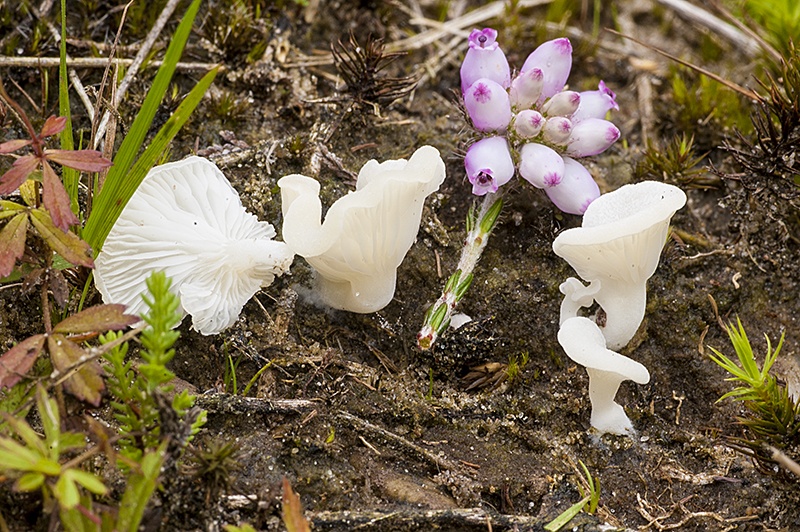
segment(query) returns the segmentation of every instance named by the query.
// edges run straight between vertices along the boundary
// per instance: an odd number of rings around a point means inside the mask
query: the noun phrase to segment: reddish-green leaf
[[[44,345],[45,335],[35,335],[21,342],[6,352],[0,359],[0,388],[11,387],[18,383],[23,377],[26,372],[30,370],[36,360]]]
[[[19,188],[27,179],[30,174],[36,170],[40,163],[39,159],[32,155],[27,155],[17,159],[12,166],[13,167],[0,178],[0,194],[10,194]]]
[[[302,508],[299,497],[292,490],[289,482],[284,476],[283,481],[282,516],[283,520],[288,532],[310,532],[309,524],[303,516]]]
[[[104,383],[101,376],[102,372],[101,366],[95,359],[90,362],[86,363],[76,372],[64,382],[65,389],[77,397],[98,407],[101,399],[101,393],[104,388]],[[61,372],[65,372],[89,354],[61,334],[53,334],[48,337],[48,350],[54,367]]]
[[[79,221],[76,215],[72,212],[71,207],[70,199],[60,179],[49,164],[45,161],[42,166],[43,174],[43,202],[45,207],[50,213],[54,224],[65,232],[69,230],[69,226],[78,224]]]
[[[104,158],[100,152],[95,150],[68,150],[52,149],[45,152],[46,159],[77,170],[89,172],[98,172],[112,165],[112,161]]]
[[[40,136],[41,138],[54,135],[59,133],[64,130],[66,126],[67,118],[65,117],[60,117],[53,115],[48,118],[43,126]]]
[[[65,232],[56,227],[48,212],[42,209],[36,209],[31,211],[31,221],[40,234],[47,242],[50,247],[70,263],[93,268],[92,252],[88,244],[71,232]]]
[[[14,139],[0,144],[0,154],[7,154],[15,151],[25,146],[32,144],[32,141],[28,139]]]
[[[7,277],[12,271],[16,262],[24,254],[26,236],[28,224],[28,214],[23,212],[17,215],[10,220],[0,232],[0,277]]]
[[[125,305],[117,304],[108,304],[91,307],[69,317],[60,322],[54,327],[53,331],[57,333],[73,334],[98,331],[103,332],[110,330],[119,330],[141,321],[139,317],[124,314]]]

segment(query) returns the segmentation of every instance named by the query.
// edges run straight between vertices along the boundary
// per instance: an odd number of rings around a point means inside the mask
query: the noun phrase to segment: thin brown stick
[[[714,80],[752,100],[760,100],[759,96],[754,92],[749,90],[719,76],[709,71],[680,59],[679,58],[627,35],[621,33],[609,28],[605,28],[606,31],[632,41],[674,61],[694,70]]]
[[[40,58],[36,57],[20,57],[0,56],[0,67],[42,68],[57,68],[59,65],[59,58],[44,57]],[[66,62],[68,67],[81,68],[105,68],[108,63],[108,58],[68,58]],[[218,66],[217,64],[204,63],[200,62],[179,62],[176,66],[176,70],[191,71],[203,71],[210,70]],[[112,63],[124,67],[130,67],[135,60],[131,59],[119,58],[121,59],[112,59]],[[147,67],[160,67],[164,61],[158,60],[154,60],[148,63]],[[220,71],[224,71],[224,65],[220,67]]]

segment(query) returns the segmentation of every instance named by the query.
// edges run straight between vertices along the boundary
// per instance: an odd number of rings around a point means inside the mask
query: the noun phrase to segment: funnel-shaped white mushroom
[[[632,424],[621,406],[614,401],[615,396],[621,383],[625,380],[632,380],[640,384],[646,384],[650,378],[648,370],[641,364],[606,348],[606,342],[602,332],[592,320],[582,317],[572,317],[562,323],[558,335],[558,340],[568,356],[574,361],[586,367],[589,378],[589,393],[592,406],[591,426],[602,433],[627,434],[633,431]]]
[[[294,252],[304,257],[318,273],[318,290],[323,300],[332,307],[359,313],[374,312],[386,306],[394,295],[397,269],[416,238],[420,223],[422,209],[425,198],[439,187],[445,176],[444,165],[436,148],[425,146],[416,151],[409,160],[392,160],[381,163],[371,159],[364,165],[358,176],[356,190],[337,200],[326,213],[325,222],[321,223],[322,206],[319,197],[319,182],[303,175],[289,175],[280,180],[284,220],[282,237]]]
[[[607,314],[603,333],[610,349],[620,349],[630,341],[643,319],[646,301],[646,282],[653,274],[658,264],[661,250],[664,246],[671,216],[686,203],[686,194],[677,187],[653,181],[646,181],[633,185],[626,185],[593,201],[586,210],[581,227],[563,231],[553,242],[554,252],[568,261],[583,279],[590,282],[588,288],[574,278],[569,279],[559,287],[565,295],[561,309],[561,322],[577,315],[579,307],[589,307],[595,300]]]
[[[182,312],[193,316],[193,328],[205,335],[217,333],[235,323],[244,304],[263,286],[269,285],[276,275],[287,273],[293,260],[293,254],[286,244],[271,240],[275,235],[274,227],[245,211],[238,194],[222,173],[212,162],[200,157],[190,157],[184,160],[155,167],[149,172],[127,204],[108,236],[96,261],[95,282],[106,303],[126,304],[128,313],[139,314],[147,310],[141,296],[146,290],[145,279],[154,271],[164,271],[172,280],[171,290],[180,297]]]

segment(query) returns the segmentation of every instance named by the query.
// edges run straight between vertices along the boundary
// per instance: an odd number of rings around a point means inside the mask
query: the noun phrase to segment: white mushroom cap
[[[558,235],[553,244],[554,252],[568,261],[581,277],[588,280],[612,278],[637,283],[646,281],[654,272],[658,264],[660,253],[665,242],[670,219],[686,202],[686,194],[675,186],[653,181],[645,181],[637,184],[626,185],[610,193],[602,195],[591,203],[584,214],[581,227],[567,230]]]
[[[106,303],[126,304],[130,314],[140,314],[148,310],[140,295],[146,293],[145,279],[154,271],[164,271],[172,280],[171,291],[181,298],[181,312],[193,315],[193,328],[206,335],[218,333],[234,323],[246,302],[263,286],[269,285],[276,275],[288,273],[294,255],[285,243],[270,240],[275,236],[274,228],[245,210],[236,191],[217,167],[206,159],[193,156],[178,162],[165,164],[151,169],[124,209],[108,236],[96,261],[95,282]]]
[[[578,308],[592,298],[603,308],[607,317],[603,333],[611,349],[619,349],[630,341],[643,319],[646,300],[646,282],[653,274],[658,264],[661,250],[665,243],[671,216],[686,203],[686,194],[677,187],[653,181],[647,181],[632,185],[626,185],[615,191],[601,196],[589,205],[583,218],[582,227],[565,230],[553,242],[553,252],[567,260],[583,279],[591,282],[591,286],[581,290],[580,283],[564,284],[561,291],[572,301],[562,305],[561,322],[576,315]]]
[[[650,378],[648,370],[640,363],[606,348],[606,340],[596,323],[586,317],[573,317],[563,322],[558,333],[558,340],[566,353],[572,360],[586,367],[590,378],[589,393],[592,405],[591,426],[603,433],[626,434],[632,431],[632,425],[621,406],[614,401],[619,385],[625,380],[632,380],[640,384],[646,384]]]
[[[283,237],[294,252],[304,257],[319,274],[318,283],[319,294],[326,303],[335,308],[362,313],[374,312],[386,306],[394,295],[397,269],[416,238],[425,198],[439,187],[445,176],[444,164],[436,148],[425,146],[418,149],[409,160],[392,160],[381,163],[371,159],[364,165],[358,176],[356,190],[339,199],[331,206],[322,222],[322,207],[319,197],[320,184],[315,180],[298,174],[286,176],[279,180],[284,218]]]

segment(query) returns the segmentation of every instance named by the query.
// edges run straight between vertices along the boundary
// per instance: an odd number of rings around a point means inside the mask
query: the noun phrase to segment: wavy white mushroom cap
[[[681,189],[667,184],[651,181],[645,181],[637,184],[626,185],[612,192],[602,195],[590,204],[583,216],[582,227],[565,230],[553,241],[553,249],[556,254],[567,260],[584,280],[610,280],[637,283],[643,283],[655,272],[666,237],[670,219],[686,202],[686,195]]]
[[[271,240],[275,235],[274,228],[245,210],[237,193],[219,169],[209,160],[193,156],[178,162],[165,164],[151,169],[127,204],[108,236],[96,261],[95,282],[106,303],[126,304],[128,313],[139,315],[148,310],[141,296],[147,292],[145,280],[153,271],[164,271],[172,280],[171,291],[180,297],[182,313],[192,315],[194,329],[205,335],[218,333],[234,323],[246,302],[263,286],[269,285],[275,276],[288,272],[294,256],[286,244]]]
[[[335,308],[362,313],[374,312],[386,306],[394,295],[397,269],[416,238],[425,198],[438,189],[445,176],[445,168],[438,151],[429,145],[418,149],[409,160],[392,160],[381,163],[371,159],[362,167],[357,180],[356,190],[337,200],[329,209],[323,223],[321,219],[322,207],[319,197],[320,185],[316,180],[296,174],[283,177],[278,181],[281,191],[284,220],[283,238],[292,250],[306,259],[319,274],[319,293],[325,302]]]

